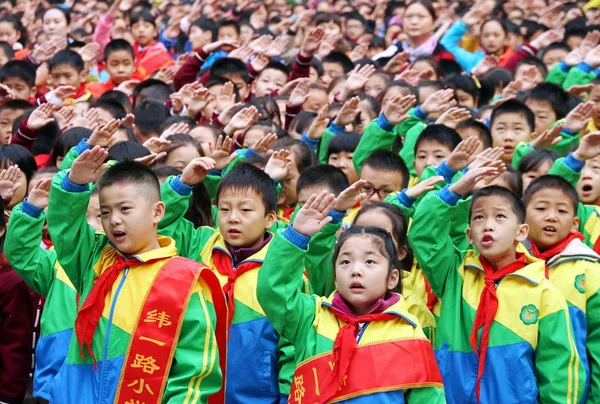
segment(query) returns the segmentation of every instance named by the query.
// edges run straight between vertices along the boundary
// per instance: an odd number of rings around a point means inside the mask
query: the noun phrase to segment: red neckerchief
[[[429,310],[433,313],[433,309],[438,300],[438,299],[434,292],[433,291],[431,286],[426,277],[424,277],[425,289],[426,289],[427,297],[427,302],[426,304]]]
[[[478,306],[474,323],[470,337],[470,343],[479,360],[477,377],[476,382],[476,394],[478,402],[480,397],[480,386],[485,367],[486,354],[489,341],[490,329],[498,309],[498,298],[496,292],[496,282],[508,275],[513,273],[521,269],[527,265],[525,253],[516,253],[517,259],[499,270],[494,271],[488,261],[482,256],[479,257],[485,274],[485,286],[481,292],[480,301]],[[483,326],[479,348],[477,350],[477,335],[478,331],[481,326]]]
[[[345,374],[346,374],[356,348],[356,339],[358,332],[358,324],[370,322],[391,320],[399,317],[394,314],[379,312],[356,317],[348,313],[348,314],[335,307],[331,307],[332,314],[339,320],[346,323],[338,332],[334,343],[333,352],[334,361],[333,370],[324,381],[321,390],[321,395],[322,399],[319,403],[325,403],[333,397],[337,392]]]
[[[287,219],[290,220],[292,215],[296,209],[294,205],[294,207],[284,207],[282,208],[283,214],[282,216]]]
[[[76,100],[83,96],[86,92],[86,84],[85,82],[81,84],[79,88],[76,92],[72,98]]]
[[[561,241],[552,246],[544,252],[540,252],[539,248],[534,244],[536,243],[531,242],[531,249],[534,256],[539,259],[546,261],[564,251],[568,244],[575,239],[584,240],[584,236],[579,232],[571,232]],[[546,264],[545,272],[545,276],[548,280],[549,278],[548,268]]]
[[[243,274],[249,271],[257,268],[261,266],[262,262],[251,261],[243,262],[234,270],[231,257],[225,252],[219,249],[215,249],[213,252],[213,262],[216,268],[219,273],[228,277],[226,284],[221,287],[227,299],[229,317],[228,322],[229,320],[228,328],[230,327],[235,310],[234,289],[236,280]]]
[[[92,350],[92,339],[105,306],[106,297],[114,284],[118,276],[126,267],[130,268],[146,264],[150,264],[164,258],[160,258],[147,261],[141,261],[137,259],[132,259],[126,260],[119,255],[116,263],[107,268],[96,281],[79,312],[75,321],[75,331],[79,345],[81,358],[85,358],[83,348],[85,343],[89,355],[93,358],[94,366],[96,370],[96,359]]]
[[[600,237],[598,237],[598,238],[594,244],[593,249],[597,254],[600,254]]]

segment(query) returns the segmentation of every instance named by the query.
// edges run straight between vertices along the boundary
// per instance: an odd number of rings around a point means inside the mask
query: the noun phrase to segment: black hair
[[[433,142],[438,143],[446,147],[452,152],[462,140],[459,134],[455,130],[444,125],[434,124],[426,127],[419,136],[415,144],[414,154],[416,155],[421,145],[426,142]]]
[[[20,60],[12,60],[3,65],[0,69],[0,82],[4,82],[6,79],[14,77],[18,78],[22,80],[26,83],[28,87],[33,88],[35,85],[36,69],[30,64],[24,61]]]
[[[27,30],[23,25],[19,19],[13,14],[9,14],[11,15],[6,15],[0,18],[0,23],[5,22],[10,23],[16,31],[20,32],[20,37],[17,42],[21,43],[25,48],[28,44],[28,34]],[[11,49],[12,51],[12,46]],[[13,54],[14,56],[14,51]],[[7,55],[8,57],[8,52]]]
[[[401,266],[398,257],[396,248],[391,234],[381,227],[371,226],[364,227],[360,226],[352,226],[342,233],[336,245],[333,256],[333,263],[335,268],[336,262],[342,248],[347,240],[354,236],[358,236],[363,237],[367,236],[372,239],[375,249],[389,260],[388,271],[388,278],[394,269],[399,270]],[[401,293],[402,289],[402,283],[401,276],[399,276],[398,285],[394,290]],[[334,277],[335,275],[335,269],[334,270]]]
[[[6,100],[0,107],[0,112],[4,110],[24,110],[24,111],[28,110],[32,108],[32,106],[28,101],[24,100],[16,99],[12,99],[14,100]]]
[[[539,59],[535,57],[527,57],[519,62],[516,67],[515,71],[517,71],[522,65],[526,65],[535,66],[540,72],[544,78],[548,75],[548,70],[545,64]]]
[[[432,18],[435,23],[436,19],[436,13],[431,1],[427,0],[415,0],[410,2],[410,3],[406,5],[406,9],[408,9],[411,5],[418,4],[422,5],[428,12]]]
[[[519,163],[518,167],[518,171],[523,174],[537,169],[543,164],[548,161],[553,162],[561,156],[556,152],[544,149],[536,149],[523,157]]]
[[[368,166],[377,171],[388,171],[397,172],[401,175],[402,181],[401,188],[407,188],[410,177],[408,169],[402,158],[400,158],[398,154],[388,150],[374,150],[364,162],[362,168]]]
[[[343,152],[349,153],[353,153],[360,142],[361,137],[360,133],[351,132],[347,133],[342,133],[332,138],[328,145],[327,154],[328,159],[332,154],[342,153]]]
[[[463,74],[464,70],[459,63],[454,60],[448,59],[442,59],[439,61],[440,69],[440,77],[445,77],[451,74]]]
[[[93,104],[93,108],[97,108],[105,110],[115,119],[122,119],[127,115],[126,111],[122,105],[118,102],[113,100],[104,100],[102,101],[98,101]]]
[[[326,164],[319,164],[306,168],[298,180],[296,186],[296,191],[298,195],[305,188],[316,186],[322,186],[327,189],[336,196],[337,196],[347,188],[350,186],[347,176],[339,168]]]
[[[540,57],[543,61],[543,58],[547,52],[554,50],[566,50],[564,51],[569,52],[573,49],[569,46],[565,43],[561,42],[554,42],[549,45],[541,50]]]
[[[373,97],[364,93],[359,93],[355,95],[358,96],[360,101],[365,101],[368,103],[369,107],[374,114],[375,117],[379,116],[380,112],[381,112],[381,108],[376,98]]]
[[[66,156],[70,149],[78,144],[78,143],[85,138],[89,138],[93,132],[91,129],[80,127],[73,127],[64,132],[57,140],[46,164],[46,166],[56,166],[57,158]]]
[[[289,126],[288,131],[294,130],[301,135],[308,131],[314,120],[318,114],[314,112],[303,111],[295,116]]]
[[[480,105],[487,105],[494,95],[497,88],[499,87],[504,88],[507,84],[513,80],[513,75],[511,71],[505,68],[496,67],[490,70],[480,80],[481,85],[480,94]]]
[[[53,10],[57,10],[61,12],[65,18],[68,26],[69,24],[70,26],[71,20],[70,12],[60,7],[49,7],[43,11],[42,18],[43,18],[48,11]]]
[[[123,160],[111,166],[102,174],[97,182],[97,187],[101,193],[103,188],[119,184],[119,185],[130,184],[136,185],[140,192],[147,196],[149,193],[155,201],[160,201],[160,184],[157,176],[150,168],[140,163],[133,160]],[[147,200],[147,197],[142,198]]]
[[[522,177],[520,172],[514,169],[511,165],[507,165],[506,170],[499,178],[505,181],[508,189],[516,195],[521,196],[523,193],[523,182]]]
[[[61,171],[60,170],[58,167],[52,166],[47,166],[45,167],[40,169],[36,171],[32,177],[33,178],[34,178],[39,175],[49,174],[53,175]]]
[[[238,59],[234,58],[222,58],[214,62],[210,70],[210,79],[221,78],[226,78],[225,75],[237,75],[241,76],[245,83],[249,83],[250,79],[249,73],[246,64],[242,61]]]
[[[161,133],[173,125],[179,123],[183,123],[187,124],[190,129],[196,127],[196,121],[192,118],[185,116],[173,115],[168,118],[163,124],[160,128]]]
[[[332,52],[320,61],[322,64],[327,63],[332,63],[339,64],[343,68],[344,74],[348,74],[354,67],[354,64],[350,58],[341,52]]]
[[[507,33],[508,35],[508,30],[506,22],[506,20],[500,18],[494,17],[493,17],[486,19],[481,25],[481,26],[480,30],[483,31],[484,26],[489,23],[492,22],[497,22],[501,27],[506,37]]]
[[[313,58],[310,65],[312,67],[316,70],[318,75],[321,76],[323,75],[323,67],[321,61],[317,58],[313,57]]]
[[[512,211],[515,213],[520,224],[525,223],[526,212],[525,207],[521,199],[510,190],[503,187],[492,185],[473,192],[469,214],[469,221],[471,223],[473,207],[478,199],[492,196],[496,196],[507,200]]]
[[[521,24],[521,31],[523,34],[524,39],[527,43],[531,41],[537,32],[546,30],[547,28],[537,22],[530,20],[524,20]]]
[[[132,26],[137,23],[141,21],[148,22],[146,23],[150,23],[155,26],[156,26],[156,22],[155,18],[149,10],[144,9],[136,12],[131,15],[130,22],[130,26]]]
[[[434,92],[437,91],[444,89],[444,85],[441,81],[437,81],[425,80],[427,81],[423,81],[418,84],[416,89],[418,102],[421,104],[426,100],[424,99],[420,99],[420,89],[429,87],[433,88]]]
[[[246,105],[254,105],[258,110],[261,116],[261,121],[264,119],[268,119],[272,121],[277,120],[277,122],[280,122],[280,111],[279,107],[276,102],[271,96],[266,96],[262,97],[255,98]],[[273,123],[270,124],[273,125]]]
[[[141,82],[134,88],[133,94],[134,104],[136,105],[142,101],[149,99],[150,100],[165,102],[169,100],[172,92],[173,92],[170,86],[164,82],[160,80],[151,78]]]
[[[474,119],[470,119],[461,123],[457,127],[457,131],[459,134],[461,129],[471,129],[476,131],[478,139],[481,141],[484,150],[492,147],[493,141],[489,128],[484,124]]]
[[[226,19],[228,20],[222,20],[218,23],[217,28],[217,33],[221,28],[226,27],[233,27],[239,37],[240,33],[241,34],[240,24],[234,20],[230,19]]]
[[[23,172],[26,177],[27,186],[37,169],[37,164],[31,152],[21,145],[13,144],[7,144],[5,145],[0,145],[0,167],[5,168],[12,165],[18,165],[19,169]]]
[[[114,160],[118,161],[133,160],[150,155],[151,153],[147,148],[140,144],[136,142],[128,141],[120,142],[113,145],[108,151],[108,160]]]
[[[429,55],[420,55],[415,58],[411,63],[411,68],[415,64],[419,62],[424,62],[430,65],[430,66],[434,71],[437,77],[440,77],[440,65],[439,63],[433,56]]]
[[[492,112],[490,119],[490,128],[493,128],[494,123],[498,117],[504,114],[517,114],[525,118],[531,132],[535,131],[535,116],[531,110],[523,103],[517,100],[512,99],[504,102],[495,107]]]
[[[418,94],[415,88],[411,85],[405,81],[399,80],[401,81],[394,81],[396,80],[389,82],[384,90],[381,94],[381,99],[385,98],[386,95],[388,91],[395,87],[405,88],[410,92],[408,93],[417,96]]]
[[[114,39],[109,42],[104,49],[103,58],[106,63],[111,53],[119,51],[124,51],[129,52],[133,60],[135,60],[135,53],[133,48],[131,44],[127,41],[123,39]]]
[[[333,22],[339,26],[341,27],[341,20],[339,16],[337,14],[325,12],[318,12],[313,16],[312,21],[311,21],[314,26],[317,26],[321,24],[329,22]]]
[[[69,49],[65,49],[58,52],[49,60],[48,65],[48,70],[52,73],[53,68],[60,65],[67,65],[72,66],[79,74],[84,70],[85,66],[84,62],[81,56],[76,52]]]
[[[566,195],[572,204],[574,212],[576,215],[579,203],[578,195],[576,189],[567,181],[563,178],[555,175],[545,175],[535,179],[535,180],[531,182],[527,189],[526,189],[522,199],[525,208],[529,205],[535,193],[541,190],[550,189],[559,191]],[[564,199],[564,197],[560,195],[556,195],[557,199]]]
[[[277,210],[277,193],[275,184],[271,178],[260,169],[252,165],[245,163],[237,165],[222,178],[218,185],[216,201],[218,205],[220,194],[227,189],[233,189],[237,191],[249,191],[258,194],[261,198],[264,206],[266,214]]]
[[[15,59],[14,58],[14,51],[12,46],[6,42],[2,41],[0,41],[0,48],[4,53],[9,60]]]
[[[288,77],[290,73],[290,69],[284,64],[277,62],[272,61],[267,64],[267,65],[258,75],[257,77],[259,77],[266,71],[270,69],[271,70],[276,70],[284,74],[285,74],[286,78]]]
[[[297,167],[299,173],[302,174],[305,169],[315,164],[316,158],[314,153],[306,144],[299,140],[288,137],[285,137],[278,140],[273,144],[272,149],[275,151],[285,149],[294,154]]]
[[[200,17],[192,22],[191,26],[195,26],[199,28],[203,31],[207,31],[211,32],[211,37],[213,42],[217,40],[217,29],[218,27],[216,23],[212,20],[208,18],[204,17]]]
[[[356,20],[360,21],[363,26],[367,25],[366,24],[366,19],[359,13],[355,11],[353,12],[346,13],[342,16],[344,16],[346,22],[349,20]]]
[[[117,90],[111,90],[104,93],[98,98],[97,102],[100,103],[105,101],[109,101],[118,103],[122,106],[123,110],[127,111],[131,110],[132,106],[130,99],[126,94],[121,91]]]
[[[445,78],[443,83],[445,86],[454,90],[461,90],[465,92],[471,96],[475,102],[476,107],[478,104],[480,95],[480,91],[475,82],[470,76],[462,75],[451,74]]]
[[[162,102],[151,100],[144,100],[134,107],[135,124],[136,126],[142,133],[150,133],[157,132],[162,125],[170,116],[169,109]]]
[[[524,98],[523,102],[531,101],[548,102],[551,106],[556,115],[557,119],[562,119],[567,115],[568,111],[567,109],[569,100],[566,92],[561,88],[563,87],[550,83],[540,83],[530,90],[530,91]]]

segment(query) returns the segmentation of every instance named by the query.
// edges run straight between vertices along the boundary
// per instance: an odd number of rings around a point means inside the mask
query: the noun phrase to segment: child
[[[328,86],[335,79],[343,76],[349,73],[354,67],[353,63],[344,53],[338,52],[333,52],[322,59],[323,73],[320,78],[321,84]]]
[[[28,101],[31,103],[35,100],[36,90],[35,84],[36,70],[27,62],[14,60],[5,64],[0,70],[0,83],[10,87],[15,99]]]
[[[106,69],[111,78],[105,83],[91,83],[87,86],[96,100],[104,93],[114,89],[119,85],[126,81],[131,80],[136,72],[136,66],[134,49],[125,39],[115,39],[107,44],[104,50],[104,58]],[[141,78],[136,75],[136,78]]]
[[[569,104],[569,95],[559,86],[549,83],[541,83],[534,87],[527,95],[524,100],[525,105],[534,113],[535,119],[535,132],[541,134],[550,128],[554,122],[563,118],[567,115]]]
[[[501,157],[502,161],[508,164],[512,163],[513,155],[517,146],[521,142],[528,142],[531,138],[535,130],[535,116],[531,110],[521,102],[514,100],[509,100],[500,104],[493,110],[490,121],[490,125],[493,142],[493,147],[502,147],[504,152]]]
[[[136,71],[141,80],[146,80],[155,72],[170,66],[174,63],[173,58],[164,45],[156,40],[158,34],[154,16],[148,11],[143,10],[133,14],[130,22],[132,35],[135,41],[134,46]]]
[[[142,143],[153,137],[159,137],[161,134],[160,129],[164,123],[170,116],[168,108],[162,102],[151,100],[144,100],[134,108],[133,114],[135,117],[134,125],[135,134],[139,142]]]
[[[481,167],[471,169],[457,182],[425,197],[417,207],[409,234],[409,240],[416,257],[432,288],[441,301],[440,316],[436,329],[435,347],[449,401],[455,403],[464,403],[476,399],[480,402],[494,402],[501,394],[503,402],[526,403],[549,402],[579,402],[585,387],[585,373],[574,343],[567,305],[560,293],[545,277],[544,263],[516,251],[517,244],[527,239],[528,228],[525,222],[525,209],[520,199],[507,189],[495,186],[487,187],[473,193],[469,214],[470,226],[465,234],[476,249],[465,252],[456,248],[451,237],[451,220],[435,220],[435,218],[451,218],[460,211],[460,206],[455,206],[461,197],[470,193],[476,183],[482,180],[489,182],[500,173],[496,168]]]
[[[521,173],[523,189],[526,190],[531,182],[540,177],[548,174],[554,162],[560,156],[556,153],[543,149],[539,149],[533,151],[522,158],[517,169]]]
[[[22,146],[10,144],[8,145],[0,145],[0,169],[7,169],[15,164],[19,169],[15,181],[15,187],[12,196],[6,203],[5,209],[6,213],[19,203],[26,197],[29,185],[34,173],[37,169],[37,165],[31,153]]]
[[[240,100],[244,101],[247,100],[250,94],[249,86],[250,80],[250,76],[246,64],[239,59],[229,58],[223,58],[216,61],[211,68],[210,73],[210,79],[222,78],[226,79],[234,84],[239,93]]]
[[[362,399],[368,402],[445,402],[442,384],[431,347],[415,317],[408,313],[402,296],[391,292],[400,282],[396,249],[392,237],[383,229],[371,227],[352,227],[342,234],[334,253],[336,291],[327,298],[301,294],[303,262],[310,238],[332,220],[327,214],[335,204],[334,196],[324,191],[317,197],[314,193],[298,213],[293,224],[281,234],[276,235],[259,275],[257,295],[263,309],[279,333],[290,339],[294,346],[297,364],[290,397],[300,397],[308,402],[353,401]],[[283,256],[288,263],[296,263],[285,271],[278,264]],[[412,365],[398,369],[398,361]]]
[[[586,372],[589,389],[583,397],[598,397],[600,386],[600,346],[597,342],[600,334],[600,318],[596,313],[600,310],[597,306],[600,302],[600,256],[582,242],[583,236],[578,232],[579,220],[576,214],[579,202],[575,188],[565,180],[557,176],[547,175],[533,181],[523,196],[523,202],[526,208],[529,237],[534,256],[546,262],[547,277],[563,295],[568,302],[571,321],[578,352]]]
[[[329,164],[342,170],[347,177],[350,184],[357,182],[358,178],[352,159],[355,150],[359,143],[361,136],[359,133],[343,133],[336,136],[328,143],[328,164]]]
[[[361,203],[364,205],[374,202],[382,202],[389,195],[394,192],[399,192],[408,186],[410,176],[407,168],[402,159],[396,154],[390,151],[378,150],[372,153],[364,163],[360,175],[360,179],[366,181],[366,183],[362,190],[368,197]]]
[[[0,335],[2,335],[0,346],[0,401],[20,403],[24,399],[29,378],[32,357],[31,352],[31,343],[33,336],[33,315],[32,300],[28,287],[16,271],[12,269],[2,253],[0,260],[0,319]],[[3,236],[6,229],[6,220],[3,210],[0,214],[0,225]],[[4,204],[0,200],[0,205]]]
[[[462,140],[456,131],[446,126],[437,124],[428,126],[419,136],[415,144],[414,153],[415,158],[413,163],[417,178],[421,177],[426,168],[432,166],[437,167],[451,155],[453,151]]]
[[[63,50],[54,55],[47,64],[54,89],[60,86],[69,86],[73,88],[74,94],[70,97],[65,99],[66,104],[71,105],[83,101],[88,101],[92,95],[90,91],[86,89],[86,81],[87,75],[83,60],[77,52],[70,50]]]
[[[279,337],[266,317],[255,296],[257,277],[273,235],[266,231],[276,223],[277,193],[273,180],[261,170],[248,164],[238,164],[220,180],[218,187],[216,201],[218,208],[218,230],[206,227],[195,229],[191,223],[182,218],[187,209],[192,187],[203,180],[215,162],[207,158],[200,158],[192,161],[185,169],[181,176],[168,179],[161,188],[161,196],[169,208],[159,226],[159,233],[175,238],[180,255],[206,263],[218,277],[228,298],[230,316],[228,368],[232,376],[226,380],[226,402],[278,402],[288,396],[293,368],[293,350],[287,341]]]
[[[9,100],[4,102],[0,108],[0,136],[2,140],[0,144],[6,144],[11,143],[11,138],[13,137],[13,123],[17,117],[21,115],[27,110],[31,108],[31,104],[27,101],[23,100]],[[13,139],[12,143],[16,143]]]
[[[286,66],[278,62],[270,62],[258,75],[253,85],[253,93],[256,98],[270,96],[275,92],[277,92],[284,87],[288,80],[289,70]]]
[[[215,364],[220,359],[222,365],[225,359],[224,338],[225,303],[214,275],[204,267],[185,259],[176,257],[177,252],[172,239],[157,236],[157,226],[164,213],[164,205],[160,200],[160,190],[157,177],[150,169],[136,162],[119,162],[104,172],[108,153],[98,146],[83,152],[74,162],[70,172],[62,172],[54,177],[50,193],[47,221],[59,261],[82,299],[75,322],[74,333],[66,360],[58,375],[52,401],[67,402],[78,400],[94,402],[103,398],[109,401],[140,400],[156,403],[170,401],[183,402],[190,391],[204,403],[209,396],[222,390],[221,368]],[[85,215],[90,197],[89,183],[97,181],[104,234],[96,234],[88,224]],[[81,386],[77,390],[66,386]],[[165,294],[168,289],[177,293]]]

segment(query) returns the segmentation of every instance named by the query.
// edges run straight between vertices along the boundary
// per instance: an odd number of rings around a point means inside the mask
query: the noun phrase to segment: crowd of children
[[[600,403],[600,1],[596,0],[382,0],[222,0],[81,0],[0,0],[0,275],[0,403],[220,403]]]

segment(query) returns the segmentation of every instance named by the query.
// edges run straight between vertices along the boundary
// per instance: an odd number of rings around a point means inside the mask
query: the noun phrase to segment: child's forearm
[[[551,70],[546,78],[546,82],[558,85],[562,87],[567,77],[568,73],[571,68],[572,67],[563,62],[560,62]]]
[[[45,221],[45,212],[25,201],[12,209],[4,246],[5,256],[13,268],[34,291],[46,298],[55,277],[56,254],[54,250],[47,251],[40,247],[42,236],[42,231]]]
[[[387,120],[382,113],[379,118],[373,120],[372,122],[368,124],[353,155],[353,162],[356,172],[360,173],[363,164],[373,151],[378,150],[391,150],[395,139],[396,139],[396,135],[393,131],[394,125]]]
[[[416,176],[416,171],[414,167],[415,155],[415,146],[419,136],[427,126],[426,124],[419,122],[407,130],[404,140],[402,148],[400,152],[400,156],[403,160],[409,170],[409,172],[412,176]]]
[[[328,296],[335,290],[334,279],[333,253],[337,239],[337,232],[341,229],[342,223],[342,217],[337,224],[330,223],[324,227],[321,231],[311,238],[309,245],[307,254],[304,261],[305,267],[313,292],[320,296]]]
[[[594,68],[585,62],[581,62],[580,64],[570,69],[570,70],[563,84],[563,88],[566,90],[575,85],[583,85],[588,84],[592,82],[596,76],[594,72]]]
[[[527,155],[535,150],[533,147],[532,147],[527,143],[522,142],[517,145],[517,147],[513,153],[512,164],[513,168],[518,171],[518,167],[522,159]]]
[[[335,137],[337,133],[335,133],[331,130],[331,126],[326,129],[321,139],[319,147],[318,157],[319,163],[324,164],[328,164],[328,146],[330,141]]]

